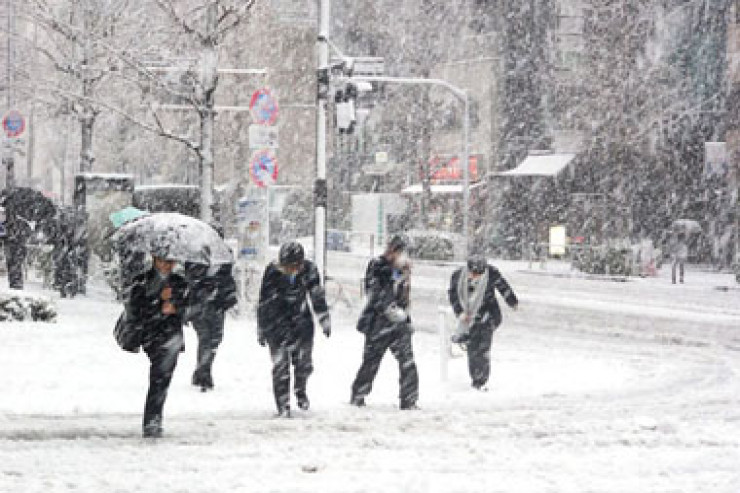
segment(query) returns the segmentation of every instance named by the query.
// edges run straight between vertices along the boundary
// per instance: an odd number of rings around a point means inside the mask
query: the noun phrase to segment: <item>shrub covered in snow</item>
[[[51,299],[41,296],[20,291],[2,291],[0,294],[0,322],[21,321],[25,321],[56,322],[57,314],[57,310],[55,305]]]

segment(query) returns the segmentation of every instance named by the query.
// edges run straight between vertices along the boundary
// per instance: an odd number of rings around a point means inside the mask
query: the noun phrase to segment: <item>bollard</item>
[[[448,381],[449,344],[449,339],[446,324],[446,309],[440,308],[438,312],[439,320],[439,325],[438,329],[439,333],[440,369],[440,379],[443,383]]]

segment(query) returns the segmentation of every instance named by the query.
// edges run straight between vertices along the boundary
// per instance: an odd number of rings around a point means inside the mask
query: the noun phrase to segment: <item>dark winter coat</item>
[[[367,302],[358,322],[357,330],[364,334],[378,331],[393,324],[384,315],[393,304],[405,310],[409,307],[409,291],[408,280],[398,280],[399,272],[383,255],[370,261],[367,268],[365,280],[365,289],[367,296]]]
[[[200,311],[208,311],[212,310],[224,312],[236,305],[238,301],[235,281],[232,272],[232,264],[226,264],[219,266],[209,267],[192,264],[186,266],[186,275],[190,287],[191,305],[200,308]]]
[[[145,350],[150,346],[164,343],[177,333],[181,333],[183,324],[187,317],[189,292],[184,278],[177,274],[173,273],[166,279],[162,278],[154,268],[147,272],[139,275],[134,278],[129,298],[126,303],[126,314],[128,322],[143,329],[142,344]],[[172,297],[170,301],[176,308],[177,313],[173,315],[163,315],[162,308],[161,291],[168,286],[172,288]]]
[[[502,316],[499,304],[496,298],[496,290],[500,293],[509,306],[514,307],[518,304],[518,300],[511,287],[496,268],[488,265],[488,282],[482,304],[478,313],[473,320],[473,325],[481,323],[491,324],[496,328],[502,323]],[[448,297],[451,305],[456,316],[458,316],[463,312],[463,308],[460,302],[458,291],[459,280],[465,269],[461,268],[453,272],[448,293]]]
[[[275,263],[268,264],[263,275],[258,308],[258,328],[260,335],[269,341],[277,343],[290,342],[312,339],[314,335],[314,321],[308,302],[309,297],[314,310],[319,319],[329,312],[323,288],[318,270],[313,262],[304,259],[303,267],[293,281],[279,269]]]

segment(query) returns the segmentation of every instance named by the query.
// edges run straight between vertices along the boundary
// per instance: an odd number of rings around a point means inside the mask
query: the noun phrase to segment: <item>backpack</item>
[[[139,353],[142,342],[142,332],[141,328],[129,321],[125,310],[124,310],[116,323],[113,333],[115,339],[120,348],[126,352]]]
[[[375,312],[373,308],[370,304],[371,300],[368,298],[367,303],[360,316],[357,325],[357,330],[363,334],[368,334],[373,328],[375,321]],[[369,289],[369,286],[371,274],[371,269],[375,263],[375,259],[371,259],[367,264],[364,278],[362,284],[363,291],[362,295],[366,296]]]

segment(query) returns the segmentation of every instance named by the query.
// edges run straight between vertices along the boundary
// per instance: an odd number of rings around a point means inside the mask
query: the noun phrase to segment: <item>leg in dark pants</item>
[[[485,324],[475,324],[470,331],[470,338],[467,350],[469,371],[473,386],[479,388],[486,384],[490,375],[490,350],[494,328],[493,326]]]
[[[313,345],[313,338],[306,338],[308,339],[299,341],[291,356],[294,369],[295,383],[294,391],[300,408],[308,409],[308,400],[306,391],[308,379],[313,372],[313,363],[312,359]]]
[[[151,433],[156,436],[161,433],[163,409],[174,370],[176,366],[179,353],[182,349],[183,341],[182,333],[173,335],[162,344],[157,344],[145,349],[151,363],[148,394],[147,394],[143,421],[143,425],[145,434]]]
[[[269,344],[271,357],[273,366],[272,370],[273,390],[277,409],[280,414],[290,408],[290,371],[291,355],[289,350],[284,342],[270,341]]]
[[[414,358],[412,343],[412,334],[407,328],[403,327],[398,329],[390,345],[391,352],[397,360],[399,365],[399,389],[400,407],[403,409],[415,406],[418,399],[418,373]]]
[[[203,315],[193,320],[193,326],[198,336],[198,359],[192,381],[193,385],[201,386],[204,388],[213,388],[212,367],[218,348],[223,339],[224,325],[224,313],[218,310],[212,309],[207,309]]]
[[[363,399],[372,392],[373,381],[376,376],[385,353],[393,339],[386,335],[366,334],[363,355],[363,361],[352,386],[352,400]]]
[[[23,245],[6,240],[5,246],[6,262],[8,274],[9,287],[12,289],[23,289],[23,265],[25,261],[27,253],[25,245]]]

